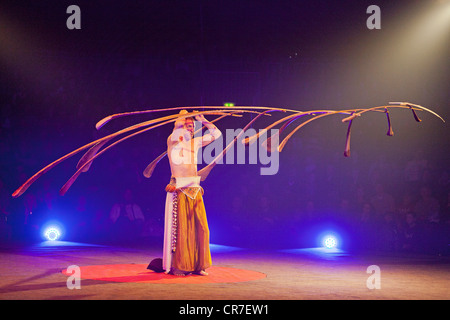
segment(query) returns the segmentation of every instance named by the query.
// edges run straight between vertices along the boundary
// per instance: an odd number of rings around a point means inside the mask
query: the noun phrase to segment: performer
[[[192,117],[179,118],[175,123],[173,133],[167,138],[167,151],[172,175],[170,183],[166,188],[167,192],[165,214],[165,226],[163,252],[163,268],[165,272],[179,276],[183,276],[190,273],[202,275],[207,275],[206,269],[212,265],[209,243],[209,232],[203,198],[203,190],[200,185],[200,178],[197,174],[197,151],[221,136],[220,130],[202,115],[198,115],[194,118],[208,129],[210,133],[194,138],[195,125]],[[180,114],[185,116],[189,113],[183,109]]]

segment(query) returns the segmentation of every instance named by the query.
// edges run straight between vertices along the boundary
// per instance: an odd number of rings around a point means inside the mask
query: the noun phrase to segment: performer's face
[[[192,119],[186,119],[184,126],[184,128],[187,132],[186,138],[188,139],[192,138],[194,134],[194,130],[195,128],[194,123]]]
[[[187,131],[189,131],[192,136],[194,133],[194,124],[193,120],[190,119],[186,119],[185,124],[184,126]]]

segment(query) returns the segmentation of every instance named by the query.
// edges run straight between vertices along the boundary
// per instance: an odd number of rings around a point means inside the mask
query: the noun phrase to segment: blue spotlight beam
[[[323,243],[325,247],[330,249],[335,248],[336,248],[338,243],[336,238],[333,236],[326,236],[324,239]]]
[[[58,240],[61,236],[61,232],[60,229],[54,226],[53,226],[45,229],[44,234],[45,238],[50,241],[54,241]]]

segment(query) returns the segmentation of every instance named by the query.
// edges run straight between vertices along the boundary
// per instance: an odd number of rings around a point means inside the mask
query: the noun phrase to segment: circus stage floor
[[[450,257],[384,254],[372,255],[355,255],[336,250],[329,250],[320,248],[281,250],[255,250],[215,245],[211,245],[213,265],[206,277],[189,275],[183,278],[157,273],[146,269],[149,262],[161,254],[159,247],[110,246],[67,242],[45,242],[37,244],[22,246],[4,246],[0,248],[0,300],[76,300],[80,299],[121,300],[285,300],[337,299],[354,300],[404,299],[408,300],[423,299],[450,300]],[[74,265],[79,267],[81,279],[79,289],[68,289],[71,272],[65,270]],[[368,266],[379,266],[379,273],[373,273]],[[375,283],[379,284],[380,288],[372,288]]]

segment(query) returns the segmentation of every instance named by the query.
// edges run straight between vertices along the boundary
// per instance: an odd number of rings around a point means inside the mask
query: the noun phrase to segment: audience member
[[[134,200],[133,192],[128,188],[123,194],[123,198],[119,203],[114,204],[110,212],[110,218],[113,225],[113,231],[112,235],[115,239],[119,238],[121,240],[128,239],[132,240],[137,238],[140,236],[145,218],[141,208]]]

